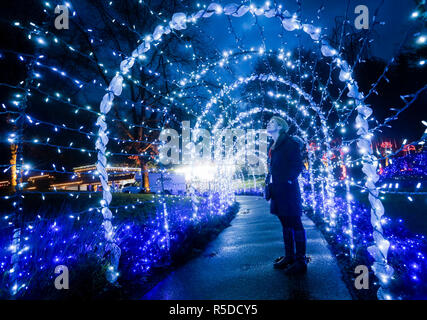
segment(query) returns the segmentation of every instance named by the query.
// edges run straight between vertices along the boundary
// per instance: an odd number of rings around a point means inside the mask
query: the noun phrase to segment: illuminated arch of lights
[[[352,72],[354,68],[325,39],[322,28],[302,23],[297,14],[289,14],[281,5],[273,7],[268,2],[262,6],[229,3],[223,6],[213,3],[190,15],[181,12],[173,14],[171,20],[155,27],[153,33],[144,37],[136,49],[129,56],[119,53],[125,58],[109,84],[105,86],[97,80],[83,81],[57,66],[49,65],[42,55],[30,55],[15,53],[18,60],[26,65],[30,75],[22,85],[12,88],[21,90],[12,103],[19,111],[4,110],[0,114],[14,115],[22,128],[23,122],[32,127],[44,126],[56,132],[71,132],[86,138],[91,145],[95,142],[95,148],[79,146],[72,141],[67,146],[63,138],[58,145],[52,138],[35,136],[24,140],[22,132],[12,132],[7,139],[10,144],[20,145],[14,164],[0,166],[12,171],[17,181],[29,172],[69,174],[73,179],[84,175],[100,180],[102,191],[101,206],[70,214],[70,219],[77,219],[84,213],[93,211],[103,214],[102,236],[105,240],[109,263],[107,274],[109,282],[115,282],[119,275],[118,266],[122,252],[130,249],[122,245],[117,227],[112,224],[113,212],[146,204],[139,200],[116,207],[111,206],[113,189],[108,175],[131,168],[112,169],[107,160],[110,156],[133,157],[148,156],[147,150],[132,154],[124,145],[128,143],[143,143],[163,147],[160,141],[125,139],[110,132],[106,121],[123,124],[129,129],[142,128],[157,133],[179,120],[167,107],[180,108],[196,121],[195,129],[207,124],[214,134],[226,129],[260,129],[266,114],[278,115],[286,119],[301,139],[306,151],[306,172],[299,178],[304,203],[326,222],[327,230],[342,238],[351,255],[353,246],[352,214],[350,185],[368,194],[370,206],[370,227],[368,233],[373,236],[374,244],[366,248],[374,260],[372,267],[381,284],[378,294],[379,299],[393,299],[389,285],[395,273],[388,260],[391,237],[387,239],[383,236],[384,208],[380,199],[381,188],[377,187],[379,159],[373,153],[371,142],[375,132],[391,120],[372,128],[369,124],[373,111],[365,102],[389,69],[389,63],[383,74],[366,95],[360,92]],[[248,14],[278,19],[283,31],[309,36],[316,48],[319,60],[329,65],[329,76],[326,85],[322,86],[313,69],[305,74],[298,70],[307,66],[300,60],[293,61],[290,51],[285,52],[283,42],[278,50],[268,50],[264,45],[257,49],[244,50],[238,45],[240,51],[223,50],[222,57],[207,59],[190,72],[176,67],[174,80],[162,79],[178,89],[164,94],[148,84],[131,77],[130,71],[136,62],[143,66],[146,54],[169,34],[184,34],[187,25],[197,26],[198,21],[216,15],[240,18]],[[259,192],[262,178],[251,166],[235,165],[247,156],[258,156],[262,170],[266,170],[266,152],[251,147],[252,154],[240,148],[231,158],[215,161],[215,166],[193,166],[188,175],[208,175],[215,183],[198,182],[191,177],[187,194],[191,198],[192,218],[184,217],[195,224],[202,215],[199,211],[201,206],[197,192],[203,188],[210,191],[206,197],[210,214],[222,214],[233,201],[236,192],[252,189]],[[190,84],[198,88],[204,86],[201,81],[205,75],[216,75],[215,68],[222,68],[232,61],[237,64],[255,57],[277,57],[286,76],[267,72],[233,76],[229,84],[218,77],[214,79],[219,90],[211,90],[208,86],[204,87],[208,93],[207,104],[192,95]],[[61,154],[64,150],[78,152],[89,157],[90,161],[96,162],[96,169],[85,172],[70,172],[52,162],[50,169],[34,167],[24,163],[20,154],[23,144],[51,148]],[[86,126],[75,127],[41,120],[25,112],[26,102],[34,92],[43,97],[46,104],[55,101],[74,109],[74,113],[84,112],[97,117],[98,133]],[[145,122],[134,123],[111,112],[114,100],[124,110],[131,110],[137,105],[143,107],[144,103],[126,99],[122,93],[129,82],[171,103],[168,107],[146,106],[145,111],[163,116],[162,127],[152,126]],[[70,82],[79,89],[91,87],[104,92],[99,111],[89,105],[83,106],[64,93],[51,91],[40,86],[41,69]],[[142,259],[155,261],[159,258],[150,251],[149,244],[157,240],[169,249],[169,221],[172,209],[167,207],[165,194],[148,202],[159,204],[155,223],[160,223],[148,240],[141,238],[144,253]],[[19,244],[22,228],[8,217],[4,217],[13,227],[12,258],[12,280],[18,274],[20,257],[31,258],[28,244]],[[13,25],[28,32],[28,39],[32,39],[44,47],[48,36],[56,44],[63,40],[33,23],[27,29],[18,22]],[[362,166],[364,181],[355,182],[348,174],[337,179],[332,170],[340,165],[344,169],[355,166]],[[260,93],[234,99],[233,92],[252,83],[260,84]],[[243,105],[244,111],[238,109],[240,103],[250,103],[264,96],[273,100],[274,107]],[[337,129],[343,133],[354,117],[357,134],[351,139],[338,138]],[[16,188],[16,193],[9,198],[17,212],[22,211],[22,189]],[[64,41],[65,48],[82,58],[94,62],[91,56],[78,50]],[[405,107],[396,113],[396,117],[410,105],[425,88],[412,95],[404,97]],[[312,92],[290,77],[298,72],[298,78],[312,81]],[[346,230],[337,229],[336,220],[344,215],[348,216]],[[340,186],[347,197],[344,207],[335,193]],[[332,72],[336,80],[333,86],[341,85],[337,93],[329,93]],[[25,283],[19,280],[12,287],[12,294],[26,287]],[[404,141],[401,149],[409,150],[416,144],[424,144],[423,139],[408,145]],[[110,75],[111,71],[101,63],[96,63],[101,72]],[[231,117],[224,113],[226,107],[235,108],[236,113]],[[180,98],[194,98],[198,104],[187,103]],[[62,192],[77,200],[79,195],[73,192]],[[343,161],[331,161],[338,151]],[[274,84],[275,90],[266,91],[267,83]],[[351,151],[360,158],[343,157]],[[154,80],[161,75],[148,69]],[[417,19],[421,12],[415,11],[411,18]],[[140,268],[145,272],[150,268],[148,263]],[[349,107],[343,107],[343,100],[348,98]],[[45,192],[25,191],[39,194],[45,199]],[[218,195],[218,204],[215,208],[213,197]],[[127,25],[115,19],[111,21],[122,26]],[[320,102],[316,102],[314,91],[320,96]],[[330,121],[331,113],[338,118],[334,121]],[[230,100],[227,107],[221,98]],[[44,2],[44,6],[51,8],[50,2]],[[421,60],[419,65],[423,66],[426,60]],[[308,186],[310,191],[304,190],[303,185]],[[165,169],[155,171],[165,173]]]
[[[100,106],[101,113],[97,121],[99,137],[96,142],[98,153],[97,169],[100,173],[100,177],[103,188],[103,209],[105,236],[107,240],[117,252],[115,261],[112,265],[113,273],[117,269],[119,249],[114,243],[113,236],[113,228],[111,223],[112,213],[108,207],[111,201],[112,197],[108,183],[108,174],[106,170],[107,160],[105,155],[108,141],[107,127],[105,116],[110,110],[115,96],[120,96],[122,92],[124,77],[134,65],[136,58],[150,50],[151,42],[159,40],[173,30],[179,31],[187,28],[187,23],[195,23],[201,18],[208,18],[215,14],[223,14],[235,17],[241,17],[249,12],[258,16],[262,15],[268,18],[279,17],[283,27],[286,31],[302,30],[310,36],[313,41],[321,40],[321,28],[308,24],[301,24],[296,13],[289,17],[282,16],[281,9],[277,8],[262,7],[258,8],[253,5],[238,5],[233,3],[223,6],[212,2],[208,7],[190,15],[183,13],[175,13],[167,26],[158,25],[151,36],[147,36],[141,44],[132,52],[131,56],[122,61],[120,65],[120,73],[117,73],[111,81],[107,92],[102,99]],[[320,51],[324,57],[331,57],[333,62],[340,70],[339,78],[348,88],[348,97],[355,99],[358,113],[356,120],[359,138],[357,144],[359,150],[363,155],[363,171],[367,178],[366,187],[369,192],[369,198],[372,208],[371,219],[375,244],[367,249],[375,260],[373,268],[378,278],[385,284],[393,274],[393,268],[387,264],[387,254],[390,243],[384,238],[381,219],[384,214],[384,208],[378,196],[378,191],[375,185],[379,178],[377,172],[378,162],[371,149],[371,141],[372,135],[369,131],[369,125],[367,120],[372,114],[372,109],[363,103],[364,97],[352,75],[352,71],[347,62],[339,57],[339,52],[322,41]],[[383,286],[378,293],[379,297],[386,298],[390,295]],[[206,115],[206,109],[201,116]]]

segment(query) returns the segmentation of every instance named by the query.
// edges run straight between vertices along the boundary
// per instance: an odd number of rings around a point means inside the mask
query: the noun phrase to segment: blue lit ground
[[[333,256],[329,250],[326,241],[310,220],[305,217],[303,221],[307,232],[308,242],[307,246],[308,255],[312,258],[307,275],[295,277],[286,276],[282,271],[273,269],[272,260],[283,253],[283,245],[280,225],[277,219],[269,213],[268,203],[259,197],[247,196],[236,197],[241,206],[239,214],[232,222],[230,227],[224,230],[205,250],[199,257],[190,261],[172,273],[143,297],[145,299],[318,299],[351,299],[350,294],[342,279],[342,275]]]

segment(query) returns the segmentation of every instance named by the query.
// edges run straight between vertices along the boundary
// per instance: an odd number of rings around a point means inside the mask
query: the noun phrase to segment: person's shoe
[[[274,263],[278,262],[284,258],[284,256],[281,256],[279,257],[274,260]]]
[[[285,272],[290,275],[297,274],[303,274],[307,272],[307,258],[303,257],[305,258],[300,258],[298,259],[287,268]]]
[[[288,267],[294,263],[295,261],[296,260],[292,257],[281,257],[281,260],[280,257],[278,261],[277,258],[273,265],[275,269],[284,269]]]

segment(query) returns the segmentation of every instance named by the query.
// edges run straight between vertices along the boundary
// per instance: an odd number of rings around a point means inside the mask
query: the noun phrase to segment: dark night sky
[[[358,5],[363,4],[368,7],[371,21],[375,11],[380,6],[377,20],[386,22],[380,26],[376,25],[377,36],[373,44],[373,54],[383,59],[389,60],[396,52],[398,46],[404,37],[405,32],[410,28],[411,24],[410,14],[412,13],[416,5],[414,1],[410,0],[400,1],[402,0],[370,0],[366,1],[354,0],[347,1],[343,0],[303,0],[301,6],[301,14],[304,22],[312,22],[313,24],[330,30],[334,25],[334,20],[336,16],[345,16],[347,5],[348,2],[348,16],[349,20],[354,21],[356,14],[354,14],[354,8]],[[218,46],[227,45],[231,46],[232,42],[221,41],[224,35],[224,31],[222,28],[214,27],[215,19],[222,19],[213,17],[208,21],[211,22],[210,27],[206,30],[213,33],[218,41]],[[239,32],[250,32],[251,22],[246,17],[235,20],[235,27]],[[271,31],[270,38],[273,38],[275,33],[279,30],[277,26],[279,22],[265,18],[261,18],[260,21],[265,26],[266,30]],[[298,8],[296,1],[277,2],[283,4],[283,8],[287,10],[291,13],[296,12]],[[245,42],[248,46],[259,45],[260,36],[249,39]],[[266,1],[250,1],[258,5],[262,5]],[[233,2],[229,0],[215,1],[222,4]],[[317,13],[320,7],[324,7],[320,14]]]

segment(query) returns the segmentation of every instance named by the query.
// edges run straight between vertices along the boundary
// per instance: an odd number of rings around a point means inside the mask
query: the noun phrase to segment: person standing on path
[[[273,141],[268,153],[269,171],[266,180],[266,199],[270,200],[270,212],[278,217],[282,225],[285,250],[285,256],[276,259],[273,266],[278,269],[285,269],[285,273],[292,274],[303,273],[307,271],[306,245],[306,234],[301,220],[302,210],[302,204],[299,186],[297,179],[302,170],[303,165],[300,142],[295,138],[288,134],[289,127],[287,122],[283,119],[274,115],[270,120],[267,126],[267,133],[272,137]]]

